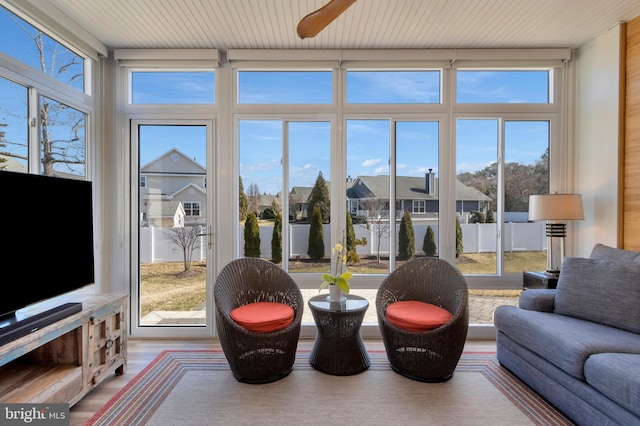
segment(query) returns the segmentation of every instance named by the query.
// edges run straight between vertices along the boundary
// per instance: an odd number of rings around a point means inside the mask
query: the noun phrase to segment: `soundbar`
[[[81,311],[82,311],[82,303],[77,302],[75,303],[67,303],[60,305],[48,310],[23,319],[10,324],[0,329],[0,346],[32,333],[40,329]]]

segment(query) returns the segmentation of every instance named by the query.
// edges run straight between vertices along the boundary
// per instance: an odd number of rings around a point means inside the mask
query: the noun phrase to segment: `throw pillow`
[[[612,261],[600,259],[566,258],[563,263],[557,286],[554,312],[611,326],[630,331],[640,334],[640,267],[640,263]]]
[[[391,304],[386,308],[385,316],[388,322],[397,327],[406,330],[420,332],[435,329],[449,322],[454,317],[451,313],[445,309],[432,304],[419,301],[399,301]]]
[[[276,331],[287,327],[294,321],[295,313],[292,307],[284,303],[266,302],[255,302],[233,309],[230,313],[231,318],[242,327],[248,330],[256,332],[265,333]]]
[[[593,248],[590,257],[592,259],[602,259],[614,261],[631,261],[640,263],[640,252],[616,248],[604,245],[605,244],[596,244]]]

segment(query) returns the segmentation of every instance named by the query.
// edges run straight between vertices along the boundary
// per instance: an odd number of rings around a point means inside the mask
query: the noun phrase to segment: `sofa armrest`
[[[521,292],[519,299],[519,308],[542,312],[554,312],[554,301],[556,293],[556,289],[531,289]]]

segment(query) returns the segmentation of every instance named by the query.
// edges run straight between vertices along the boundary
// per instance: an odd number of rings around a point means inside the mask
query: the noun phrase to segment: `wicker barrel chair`
[[[266,260],[258,258],[240,258],[230,262],[222,269],[215,282],[214,295],[216,326],[221,346],[228,361],[233,375],[238,381],[248,383],[269,383],[287,376],[293,368],[300,332],[304,303],[300,289],[290,276],[281,268]],[[232,310],[256,302],[275,302],[287,304],[294,309],[294,321],[284,328],[271,332],[257,332],[248,330],[232,319],[231,314]]]
[[[376,304],[379,328],[390,365],[398,373],[412,379],[425,382],[442,382],[451,378],[461,356],[467,335],[469,319],[468,290],[466,282],[459,270],[447,262],[438,258],[429,257],[412,259],[391,273],[382,283],[377,293]],[[413,331],[398,327],[390,323],[386,315],[387,308],[393,303],[402,301],[415,301],[428,303],[444,309],[453,316],[445,324],[427,331]]]

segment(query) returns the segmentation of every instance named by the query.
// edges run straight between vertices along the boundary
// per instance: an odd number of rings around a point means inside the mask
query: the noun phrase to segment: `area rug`
[[[463,354],[452,379],[444,383],[423,383],[408,379],[396,373],[390,368],[384,351],[370,351],[371,365],[365,372],[351,376],[332,376],[314,370],[309,364],[309,351],[299,351],[293,371],[285,378],[269,384],[253,385],[236,382],[232,375],[222,350],[203,350],[199,351],[164,351],[119,392],[87,422],[86,426],[143,425],[182,426],[223,425],[360,425],[424,424],[428,425],[572,425],[569,421],[545,401],[499,365],[493,353],[467,352]]]

